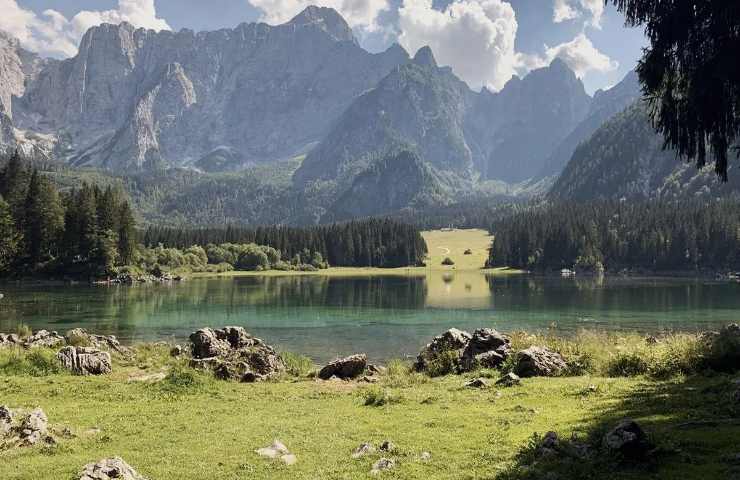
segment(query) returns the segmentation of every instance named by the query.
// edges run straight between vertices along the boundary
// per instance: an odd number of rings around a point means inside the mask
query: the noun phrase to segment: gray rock
[[[0,438],[11,430],[13,421],[13,413],[8,407],[3,405],[4,406],[0,406]]]
[[[18,335],[14,334],[4,334],[0,333],[0,348],[8,346],[12,346],[21,345],[22,341]]]
[[[558,376],[567,366],[564,360],[560,354],[543,347],[531,347],[518,353],[514,372],[521,377],[548,376]]]
[[[37,408],[24,417],[20,425],[19,430],[20,434],[19,437],[23,445],[31,446],[37,443],[46,435],[48,428],[48,419],[45,413],[39,408]]]
[[[170,356],[177,358],[183,355],[184,351],[183,347],[180,345],[176,345],[170,349]]]
[[[192,358],[190,364],[195,368],[213,369],[215,375],[219,378],[246,381],[256,381],[284,371],[286,366],[283,361],[273,348],[258,338],[251,336],[243,327],[226,327],[216,330],[208,328],[201,329],[190,335]]]
[[[414,365],[414,369],[418,371],[424,371],[431,361],[448,352],[457,352],[460,357],[472,337],[470,333],[452,328],[442,334],[436,337],[427,345],[420,352]]]
[[[495,384],[498,386],[509,387],[521,384],[521,380],[519,376],[512,372],[509,372],[497,380]]]
[[[603,439],[603,443],[604,447],[611,451],[619,453],[628,458],[637,458],[646,456],[652,447],[646,435],[640,426],[634,421],[630,419],[624,419],[606,434]]]
[[[113,479],[124,480],[148,480],[138,473],[121,458],[115,457],[101,460],[96,463],[91,463],[85,466],[79,475],[79,480],[109,480]]]
[[[112,365],[110,353],[99,350],[93,347],[78,347],[68,346],[63,348],[58,352],[57,357],[66,369],[78,375],[100,375],[112,373]]]
[[[388,440],[384,440],[379,447],[380,451],[388,453],[393,452],[396,448],[395,444]]]
[[[44,330],[39,330],[23,341],[24,347],[29,348],[41,347],[50,348],[55,348],[66,344],[66,339],[55,331],[51,332]]]
[[[127,357],[134,355],[131,350],[121,345],[117,338],[112,335],[107,336],[88,333],[85,329],[79,328],[66,331],[65,338],[67,345],[93,347],[100,350],[108,350],[113,351]]]
[[[373,464],[372,469],[370,473],[372,475],[377,475],[385,471],[395,468],[396,462],[392,459],[385,458],[381,458]]]
[[[363,443],[354,450],[351,456],[353,459],[357,459],[373,453],[374,453],[375,449],[372,444],[368,443]]]
[[[327,380],[334,376],[343,379],[355,378],[363,374],[367,365],[367,358],[366,354],[356,354],[348,357],[336,359],[325,366],[319,371],[318,376],[320,379]]]
[[[287,465],[293,465],[297,463],[297,456],[291,453],[283,443],[276,439],[270,446],[258,449],[255,451],[259,456],[271,459],[278,459]]]
[[[493,368],[498,368],[509,356],[511,351],[510,340],[495,330],[487,328],[483,328],[475,331],[472,336],[462,355],[461,362],[461,368],[466,371],[474,370],[476,367]]]
[[[425,452],[427,451],[420,453],[420,460],[424,462],[427,462],[431,460],[432,456],[430,452]]]
[[[465,384],[465,387],[470,388],[475,388],[480,389],[489,387],[488,386],[488,384],[486,380],[482,378],[477,378],[471,380]]]

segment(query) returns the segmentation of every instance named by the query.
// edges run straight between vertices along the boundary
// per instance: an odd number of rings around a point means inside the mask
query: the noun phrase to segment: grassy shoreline
[[[304,375],[312,367],[296,356],[289,362],[292,373],[264,383],[249,384],[221,381],[187,367],[187,359],[170,358],[167,345],[138,344],[133,360],[114,355],[114,373],[100,377],[76,377],[49,367],[54,351],[33,359],[28,351],[0,348],[0,403],[15,409],[44,408],[54,432],[70,431],[54,445],[0,451],[0,478],[17,480],[72,479],[83,465],[106,457],[121,456],[147,478],[197,480],[204,478],[264,479],[365,479],[380,454],[351,460],[351,452],[363,442],[392,441],[398,448],[389,455],[398,463],[395,469],[382,473],[381,478],[426,479],[486,479],[517,480],[545,478],[598,478],[719,479],[738,472],[723,459],[737,452],[740,429],[740,410],[734,397],[736,375],[705,371],[697,363],[703,353],[695,348],[700,336],[681,334],[647,342],[640,335],[582,332],[577,338],[511,333],[515,350],[535,344],[557,349],[577,368],[560,377],[523,379],[519,387],[464,388],[465,381],[481,377],[495,380],[502,372],[487,370],[436,377],[411,372],[402,362],[388,362],[389,370],[376,384],[317,380]],[[540,462],[552,475],[547,477],[526,462],[536,435],[555,430],[561,438],[587,439],[625,417],[637,419],[660,450],[646,463],[623,465],[595,457],[580,462],[591,470],[578,474],[559,457]],[[298,456],[298,464],[290,466],[256,456],[255,449],[268,445],[278,438]],[[421,460],[421,452],[431,452],[431,460]]]

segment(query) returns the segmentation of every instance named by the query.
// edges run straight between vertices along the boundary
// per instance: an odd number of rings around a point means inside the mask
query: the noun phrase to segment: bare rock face
[[[517,354],[517,361],[514,372],[521,377],[548,376],[558,376],[567,366],[564,360],[560,354],[543,347],[531,347],[522,351]]]
[[[409,55],[398,47],[373,55],[359,46],[345,20],[333,9],[309,7],[288,23],[273,26],[262,23],[241,24],[233,29],[197,33],[187,29],[176,32],[138,29],[128,23],[99,25],[88,30],[81,41],[77,56],[48,66],[28,85],[22,98],[14,104],[14,121],[19,127],[66,137],[67,160],[74,165],[92,165],[120,171],[153,168],[159,165],[195,166],[204,170],[226,170],[242,168],[261,162],[287,158],[304,152],[321,139],[354,98],[370,88],[395,67],[407,61]],[[228,158],[227,166],[214,161],[213,157]]]
[[[124,480],[148,480],[139,474],[121,458],[115,457],[116,458],[103,459],[96,463],[92,463],[85,466],[79,475],[79,480],[109,480],[113,479]]]
[[[324,380],[327,380],[334,376],[343,379],[355,378],[363,374],[367,365],[367,358],[366,354],[356,354],[351,356],[334,360],[322,368],[319,372],[318,377]]]
[[[619,453],[628,458],[638,458],[646,456],[652,447],[645,433],[639,425],[634,421],[630,419],[624,419],[604,436],[603,440],[603,444],[608,450]]]
[[[99,350],[93,347],[80,347],[68,346],[63,348],[58,352],[57,357],[66,369],[77,375],[100,375],[112,373],[112,366],[110,353]]]
[[[260,339],[252,336],[242,327],[225,327],[217,330],[209,328],[201,329],[190,335],[192,359],[191,363],[193,367],[211,369],[218,378],[241,380],[245,382],[253,382],[284,371],[286,366],[283,361],[273,348]]]
[[[39,330],[31,336],[24,340],[23,344],[27,348],[40,347],[55,348],[66,344],[66,339],[54,331],[50,332],[46,330]]]

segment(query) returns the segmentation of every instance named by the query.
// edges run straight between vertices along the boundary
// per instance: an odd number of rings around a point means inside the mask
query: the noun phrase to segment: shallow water
[[[532,331],[553,328],[565,334],[583,328],[652,332],[667,329],[697,331],[740,320],[740,284],[693,279],[549,278],[526,276],[488,276],[478,272],[437,273],[422,277],[325,277],[321,276],[251,277],[194,280],[172,285],[116,286],[0,286],[5,296],[0,302],[0,332],[13,331],[20,321],[33,327],[62,331],[80,326],[97,333],[115,334],[124,341],[157,340],[182,341],[194,330],[203,326],[241,325],[280,349],[307,354],[319,362],[344,353],[367,352],[373,360],[412,356],[433,336],[452,326],[470,330],[488,325],[504,331],[523,329]]]

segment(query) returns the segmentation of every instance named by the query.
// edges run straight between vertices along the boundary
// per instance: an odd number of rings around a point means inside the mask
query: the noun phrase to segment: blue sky
[[[474,88],[486,87],[497,90],[514,73],[522,75],[529,69],[548,63],[555,56],[563,57],[582,78],[589,92],[615,84],[634,66],[646,41],[641,30],[625,28],[622,16],[611,5],[594,15],[602,0],[461,0],[455,2],[432,0],[317,0],[319,4],[336,7],[352,25],[362,45],[369,50],[378,51],[397,41],[411,51],[423,44],[431,44],[440,63],[448,65]],[[280,23],[302,9],[310,0],[0,0],[3,11],[16,8],[22,13],[0,21],[0,28],[10,30],[31,48],[50,55],[65,56],[71,55],[82,31],[91,24],[122,18],[149,28],[209,30],[234,26],[240,23],[263,20],[269,23]],[[59,38],[48,32],[51,24],[61,32]],[[557,7],[563,9],[559,22],[554,19]],[[50,9],[56,12],[53,17],[43,13]],[[77,15],[82,11],[89,11],[87,15]]]

